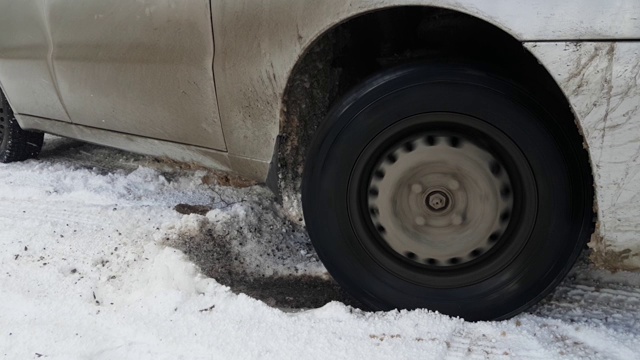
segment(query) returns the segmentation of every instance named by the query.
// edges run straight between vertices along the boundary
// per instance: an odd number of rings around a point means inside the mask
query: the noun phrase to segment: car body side
[[[278,136],[281,132],[285,92],[295,66],[319,37],[339,24],[369,12],[402,6],[432,6],[458,11],[491,23],[517,40],[548,70],[570,103],[590,154],[595,183],[598,224],[592,243],[597,264],[613,269],[640,269],[640,205],[640,87],[640,3],[632,0],[610,2],[569,0],[561,2],[514,0],[440,0],[324,1],[258,0],[90,1],[80,4],[66,0],[3,0],[0,5],[0,82],[23,127],[72,137],[139,152],[197,162],[225,171],[230,171],[264,182],[273,168]]]

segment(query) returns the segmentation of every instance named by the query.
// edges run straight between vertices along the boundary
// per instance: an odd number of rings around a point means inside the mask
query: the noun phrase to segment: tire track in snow
[[[547,353],[540,353],[539,348],[539,344],[529,341],[521,341],[524,339],[518,339],[518,343],[517,351],[513,350],[510,346],[505,346],[505,341],[498,341],[489,334],[482,333],[488,329],[483,329],[487,323],[478,323],[478,327],[460,326],[456,328],[445,342],[447,346],[447,352],[444,360],[469,359],[512,359],[514,358],[527,360],[528,359],[550,359]],[[503,331],[502,340],[506,333]]]
[[[569,322],[561,322],[551,319],[544,319],[540,318],[535,322],[538,322],[537,331],[533,334],[540,343],[538,347],[543,347],[551,354],[545,358],[568,357],[582,359],[607,359],[624,360],[637,358],[637,351],[625,345],[629,343],[625,337],[613,332],[602,331],[596,332],[593,327]]]
[[[465,332],[463,327],[457,327],[452,333],[450,337],[446,341],[447,349],[447,353],[444,359],[447,360],[451,360],[463,358],[468,357],[470,354],[471,348],[470,350],[471,339],[465,337]]]
[[[539,305],[530,312],[537,315],[561,320],[572,323],[587,323],[597,325],[604,325],[618,331],[624,331],[630,328],[640,328],[640,287],[634,284],[626,284],[622,282],[605,281],[599,280],[596,271],[583,264],[579,264],[570,276],[559,286]]]
[[[615,337],[600,334],[596,335],[592,327],[588,327],[560,322],[556,320],[524,315],[515,320],[516,326],[510,325],[509,321],[496,323],[486,322],[471,324],[466,323],[459,326],[444,341],[448,350],[443,358],[448,360],[467,359],[519,359],[544,360],[560,358],[599,359],[615,359],[624,360],[637,358],[637,353]],[[523,334],[520,329],[529,329],[533,330]],[[496,326],[503,330],[498,336]],[[599,336],[599,341],[592,340]]]

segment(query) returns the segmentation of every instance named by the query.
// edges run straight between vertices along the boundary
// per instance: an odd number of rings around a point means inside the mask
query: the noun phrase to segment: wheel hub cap
[[[410,261],[435,266],[452,266],[471,261],[485,253],[494,246],[508,226],[512,209],[511,182],[503,166],[487,151],[460,136],[428,134],[407,141],[393,148],[385,154],[374,170],[369,186],[368,203],[372,221],[378,233],[391,249]]]

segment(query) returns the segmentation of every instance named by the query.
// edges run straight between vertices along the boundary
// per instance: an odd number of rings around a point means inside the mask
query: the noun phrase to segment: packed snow
[[[12,359],[504,359],[640,359],[640,274],[610,273],[592,268],[585,256],[557,290],[532,310],[507,321],[470,323],[426,310],[371,313],[360,311],[355,303],[334,284],[315,255],[303,228],[289,220],[270,192],[261,186],[229,187],[229,179],[202,168],[123,152],[49,136],[39,160],[0,166],[0,358]]]

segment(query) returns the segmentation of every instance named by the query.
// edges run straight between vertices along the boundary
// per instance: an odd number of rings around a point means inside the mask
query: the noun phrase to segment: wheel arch
[[[554,101],[566,110],[565,116],[574,118],[575,128],[583,140],[592,173],[594,168],[580,121],[569,98],[544,64],[523,43],[523,37],[496,19],[463,8],[404,5],[388,5],[374,10],[368,9],[347,16],[326,27],[305,42],[294,65],[289,68],[281,101],[277,146],[272,165],[277,168],[277,184],[271,184],[281,196],[286,209],[298,220],[303,221],[300,194],[300,182],[308,145],[316,128],[324,119],[334,101],[351,87],[375,72],[390,66],[409,62],[445,57],[464,58],[491,63],[490,59],[503,61],[514,55],[520,65],[525,65],[529,75],[521,77],[520,82],[535,82],[550,92],[549,101]],[[416,44],[400,44],[399,49],[407,52],[395,58],[384,54],[385,49],[398,50],[394,45],[416,22],[424,33],[416,37],[436,37],[443,34],[457,46],[445,45],[437,41],[416,47]],[[471,39],[478,39],[484,36],[492,43],[490,52],[502,52],[500,56],[480,56],[472,53],[480,49],[477,44],[467,49]],[[369,32],[376,34],[375,39],[364,45],[359,41]],[[411,21],[398,23],[398,19],[405,20],[403,16],[409,14]],[[400,30],[388,31],[392,26],[401,23]],[[355,64],[361,65],[365,59],[365,66],[360,66],[354,75]],[[349,50],[355,44],[360,52]],[[370,47],[378,45],[378,49],[374,50]]]

